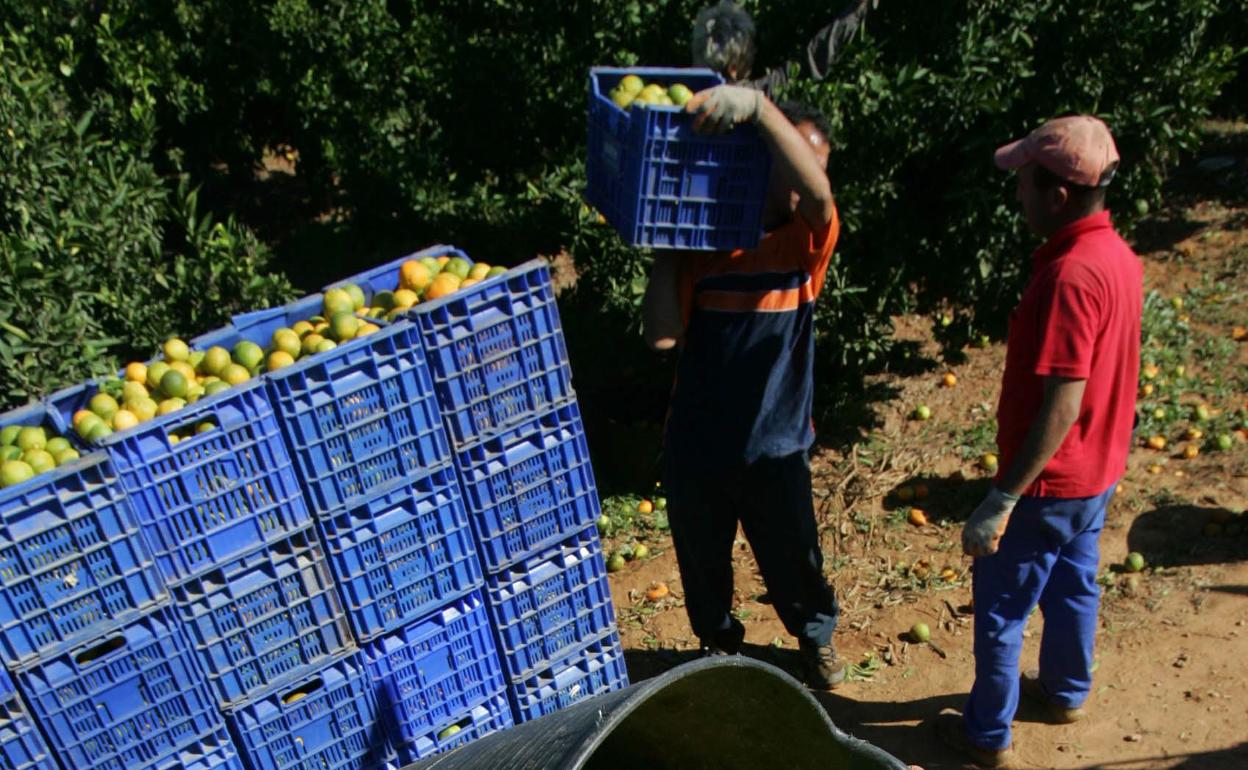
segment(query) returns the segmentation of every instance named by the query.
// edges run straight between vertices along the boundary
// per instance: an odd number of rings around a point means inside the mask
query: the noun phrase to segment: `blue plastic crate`
[[[438,412],[429,370],[411,324],[403,321],[392,324],[381,323],[381,330],[264,375],[288,445],[311,507],[320,516],[396,481],[440,465],[451,456]],[[284,307],[235,316],[235,336],[226,335],[213,343],[229,347],[242,338],[267,346],[274,331],[319,313],[323,301],[319,293]]]
[[[43,739],[17,694],[6,670],[0,665],[0,766],[9,770],[58,770],[56,763],[48,751]]]
[[[252,770],[367,770],[386,765],[390,759],[389,741],[377,713],[377,706],[366,669],[357,651],[316,669],[300,681],[274,691],[225,713],[238,747]]]
[[[526,423],[457,453],[456,464],[485,573],[494,573],[543,548],[556,543],[597,520],[600,508],[579,408],[573,400]]]
[[[596,527],[591,525],[588,529],[488,577],[486,584],[486,595],[507,676],[512,681],[521,679],[575,649],[616,629],[611,593]]]
[[[213,755],[222,756],[214,749],[229,746],[223,723],[183,635],[172,607],[165,606],[81,645],[17,670],[16,679],[52,751],[66,767],[76,770],[129,770],[142,767],[182,768]]]
[[[623,652],[618,635],[613,632],[565,656],[546,669],[508,685],[517,723],[526,722],[568,707],[585,699],[627,687],[629,683]]]
[[[413,761],[493,730],[512,725],[506,702],[503,676],[483,599],[476,591],[425,618],[365,645],[364,652],[382,713],[388,719],[387,728],[405,761]],[[502,697],[504,720],[490,705]],[[439,740],[438,735],[457,727],[454,733]]]
[[[670,249],[721,250],[756,247],[760,239],[770,170],[770,154],[755,127],[739,127],[722,135],[694,134],[691,116],[679,107],[646,106],[620,109],[608,94],[628,73],[667,87],[681,82],[695,92],[723,83],[722,77],[707,69],[627,68],[594,67],[589,76],[588,140],[586,199],[609,221],[626,243],[634,246]]]
[[[163,577],[169,585],[180,582],[267,542],[271,542],[311,521],[263,381],[252,380],[191,404],[178,411],[109,436],[99,444],[110,456]],[[68,424],[74,411],[82,407],[96,391],[94,384],[54,394],[51,403],[62,424]],[[175,442],[174,435],[208,421],[218,427]]]
[[[455,448],[459,450],[508,428],[574,396],[571,372],[549,269],[542,260],[532,260],[493,279],[413,308],[408,314],[419,327],[421,340],[427,353],[447,431]]]
[[[534,415],[572,396],[572,377],[549,269],[542,260],[532,260],[493,278],[441,298],[416,305],[403,315],[418,325],[437,391],[438,402],[452,446],[458,449]],[[437,245],[331,284],[326,290],[348,283],[358,284],[368,295],[397,286],[400,266],[407,260],[446,255],[468,257],[453,246]]]
[[[449,463],[415,479],[405,479],[361,503],[320,518],[320,527],[332,567],[356,638],[362,642],[403,625],[433,611],[480,585],[482,576],[468,518],[453,469]]]
[[[0,491],[0,654],[10,667],[93,636],[103,625],[139,614],[168,596],[114,469],[104,452],[99,451]],[[45,406],[34,404],[0,416],[0,427],[11,425],[38,426],[55,431]]]
[[[404,764],[452,750],[487,735],[510,728],[515,724],[506,692],[499,692],[482,703],[473,707],[441,731],[423,736],[412,742],[399,747],[399,756]],[[457,729],[451,733],[452,726]]]
[[[312,526],[228,562],[170,589],[180,616],[216,699],[224,708],[293,678],[354,644],[331,575]]]

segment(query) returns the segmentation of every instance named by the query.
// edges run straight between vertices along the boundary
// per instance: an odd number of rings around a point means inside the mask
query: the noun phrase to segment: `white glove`
[[[761,119],[764,96],[762,92],[751,88],[729,85],[719,85],[696,94],[686,105],[687,112],[696,112],[693,126],[695,130],[711,133],[725,133],[740,124],[757,122]]]
[[[1006,529],[1009,517],[1021,497],[1006,493],[994,486],[990,488],[986,497],[976,508],[963,527],[962,542],[964,553],[973,557],[991,556],[998,550],[999,542]]]

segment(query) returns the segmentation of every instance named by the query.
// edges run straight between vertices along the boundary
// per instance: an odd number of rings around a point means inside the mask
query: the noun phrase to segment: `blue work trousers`
[[[1019,664],[1026,621],[1038,603],[1044,617],[1039,663],[1040,681],[1054,703],[1065,708],[1080,707],[1089,695],[1100,591],[1096,581],[1099,561],[1099,537],[1115,486],[1100,495],[1084,498],[1023,497],[1014,509],[995,555],[975,559],[973,579],[975,679],[964,714],[967,733],[972,743],[983,749],[1000,750],[1011,745],[1011,725],[1019,700]]]

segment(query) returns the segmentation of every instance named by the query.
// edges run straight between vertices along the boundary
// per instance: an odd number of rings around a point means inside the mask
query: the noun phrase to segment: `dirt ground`
[[[819,697],[838,726],[928,770],[963,767],[922,722],[946,707],[961,708],[973,678],[968,560],[957,547],[960,523],[980,497],[989,474],[978,467],[979,454],[992,444],[992,421],[1005,351],[1002,343],[969,350],[964,364],[941,364],[927,318],[897,318],[896,335],[918,343],[918,355],[937,364],[922,374],[878,378],[898,391],[895,399],[875,405],[880,425],[849,452],[821,450],[814,459],[816,505],[828,571],[844,610],[834,642],[841,655],[858,664],[844,687]],[[1015,744],[1023,765],[1037,768],[1139,770],[1248,768],[1248,518],[1236,518],[1248,504],[1248,445],[1240,435],[1226,452],[1197,439],[1200,456],[1184,458],[1184,433],[1194,422],[1171,423],[1164,452],[1138,445],[1110,509],[1102,544],[1102,604],[1094,687],[1087,720],[1070,726],[1046,726],[1024,704],[1015,723]],[[1221,128],[1237,140],[1208,148],[1172,183],[1166,207],[1140,229],[1135,244],[1146,264],[1146,291],[1156,289],[1166,298],[1185,295],[1192,334],[1186,352],[1232,337],[1232,327],[1248,324],[1248,131],[1243,125]],[[634,682],[691,658],[696,648],[681,602],[683,592],[669,539],[651,535],[649,559],[630,563],[610,580]],[[747,627],[747,653],[797,672],[794,644],[765,602],[765,588],[742,537],[736,557],[736,614]],[[1191,358],[1182,408],[1201,400],[1226,415],[1247,405],[1248,342],[1238,342],[1229,359]],[[1035,665],[1043,619],[1037,612],[1028,630],[1023,667]],[[946,658],[931,647],[904,641],[915,621],[925,621]],[[1149,564],[1140,575],[1127,575],[1120,566],[1129,551],[1139,551]],[[897,490],[927,486],[928,495],[910,504],[899,501]],[[655,580],[667,583],[672,593],[655,603],[644,596]],[[905,521],[910,505],[923,508],[931,522],[919,527]],[[935,415],[925,423],[910,418],[921,402]],[[1235,385],[1210,394],[1215,373]],[[957,385],[944,388],[941,379],[947,370],[957,375]],[[1193,292],[1204,298],[1200,307],[1191,307]]]

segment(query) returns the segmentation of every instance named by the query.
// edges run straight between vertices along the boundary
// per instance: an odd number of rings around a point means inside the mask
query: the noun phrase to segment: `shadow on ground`
[[[1223,508],[1184,504],[1162,506],[1142,514],[1135,519],[1127,536],[1128,550],[1141,552],[1148,564],[1157,567],[1190,566],[1229,563],[1248,560],[1248,526],[1244,516]]]

